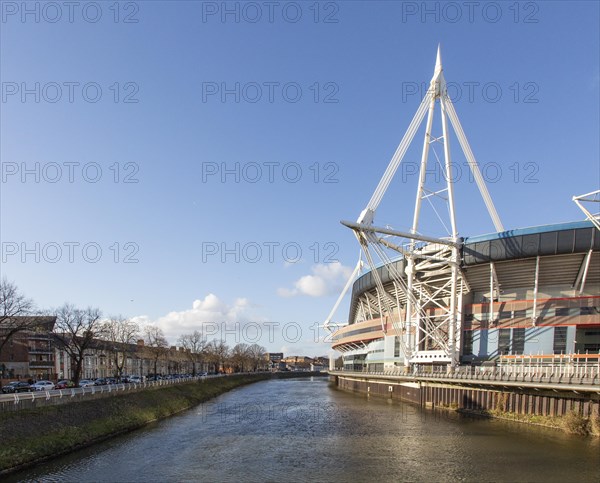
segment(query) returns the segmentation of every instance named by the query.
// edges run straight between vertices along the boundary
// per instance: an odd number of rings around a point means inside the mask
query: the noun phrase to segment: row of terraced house
[[[55,316],[30,317],[29,330],[19,332],[9,339],[0,352],[0,378],[5,379],[42,379],[55,380],[73,378],[74,365],[67,351],[62,348],[54,332]],[[127,347],[108,341],[97,339],[84,353],[84,358],[81,378],[93,379],[101,377],[111,377],[116,375],[115,353],[126,354],[127,358],[121,374],[144,376],[154,373],[155,356],[151,349],[145,346],[143,340],[138,340],[136,344],[128,344]],[[171,346],[169,349],[165,349],[156,363],[156,374],[181,374],[194,372],[194,365],[190,352],[180,347]],[[207,363],[197,362],[195,369],[197,373],[213,369]],[[0,328],[0,332],[7,329],[9,322],[4,321],[4,329]]]

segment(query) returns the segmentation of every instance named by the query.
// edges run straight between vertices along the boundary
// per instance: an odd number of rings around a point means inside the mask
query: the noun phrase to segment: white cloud
[[[301,295],[305,295],[313,297],[321,297],[330,295],[339,294],[352,272],[352,268],[344,266],[338,262],[333,263],[314,265],[311,269],[312,274],[303,276],[296,281],[293,288],[279,288],[277,292],[280,297],[291,297]]]
[[[194,300],[190,309],[179,311],[173,311],[155,320],[151,320],[148,316],[142,315],[132,318],[141,325],[154,324],[161,328],[169,340],[174,343],[181,334],[189,333],[195,330],[202,330],[210,325],[206,333],[214,331],[215,324],[222,324],[231,325],[235,323],[243,324],[250,321],[260,322],[264,319],[254,315],[255,308],[247,298],[238,298],[230,305],[211,293],[203,299]]]

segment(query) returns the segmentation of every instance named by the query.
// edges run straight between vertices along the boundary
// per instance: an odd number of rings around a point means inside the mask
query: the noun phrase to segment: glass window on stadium
[[[498,339],[498,353],[501,355],[510,354],[510,343],[511,329],[500,329]]]
[[[515,355],[519,354],[523,354],[524,350],[525,336],[525,330],[526,329],[522,328],[513,329],[512,337],[513,335],[512,344],[512,354]]]
[[[463,334],[463,355],[472,355],[473,353],[473,332],[471,331],[464,331]]]
[[[394,343],[394,357],[400,357],[400,338],[399,336],[395,336]]]
[[[357,355],[344,356],[344,368],[348,370],[349,369],[355,371],[361,371],[365,368],[365,364],[366,354],[355,354]]]
[[[575,351],[579,353],[597,354],[600,353],[600,328],[599,328],[581,326],[576,329],[576,338]]]
[[[555,315],[558,316],[563,316],[563,317],[580,315],[580,309],[579,307],[573,308],[560,307],[555,309]]]
[[[566,353],[567,327],[554,327],[554,337],[553,350],[554,354],[559,354]]]

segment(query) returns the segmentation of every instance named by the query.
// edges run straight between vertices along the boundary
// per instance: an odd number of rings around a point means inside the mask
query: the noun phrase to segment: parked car
[[[34,390],[37,391],[49,391],[54,389],[55,387],[54,383],[50,381],[45,380],[41,380],[36,382],[30,387]]]
[[[107,379],[105,378],[98,378],[94,381],[94,385],[98,386],[103,385],[107,385],[108,383]]]
[[[128,379],[130,383],[134,383],[138,384],[142,383],[142,380],[140,376],[130,376]]]
[[[55,386],[55,389],[61,389],[74,388],[75,386],[74,382],[70,380],[60,380],[62,381],[58,381]]]
[[[27,382],[17,381],[13,381],[2,387],[2,392],[6,394],[9,393],[28,392],[32,392],[31,386]]]
[[[79,387],[83,387],[81,388],[87,387],[94,386],[94,381],[87,379],[83,379],[79,381]]]

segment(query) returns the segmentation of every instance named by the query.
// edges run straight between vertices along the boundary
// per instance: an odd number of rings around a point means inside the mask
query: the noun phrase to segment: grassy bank
[[[589,417],[585,417],[575,412],[571,411],[562,416],[556,416],[536,415],[511,413],[498,410],[494,410],[486,414],[492,417],[507,420],[548,427],[560,430],[570,434],[600,436],[600,417],[597,415]]]
[[[124,394],[108,398],[42,407],[30,410],[0,413],[0,474],[26,467],[43,460],[73,451],[115,435],[139,428],[150,422],[167,417],[196,405],[236,387],[269,378],[269,375],[245,375],[211,379],[204,382],[198,382],[169,386],[128,394]]]

